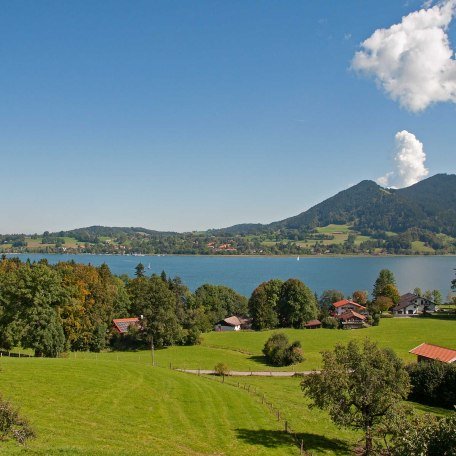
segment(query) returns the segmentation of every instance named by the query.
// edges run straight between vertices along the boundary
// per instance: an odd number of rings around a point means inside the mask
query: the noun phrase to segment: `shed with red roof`
[[[124,334],[128,332],[131,326],[139,326],[140,319],[136,317],[130,317],[132,318],[127,318],[113,319],[113,326],[115,331],[120,334]]]
[[[446,363],[452,363],[456,362],[456,350],[451,349],[432,344],[422,343],[422,344],[409,351],[409,353],[417,355],[418,359],[418,362],[429,361],[433,361],[437,360]]]

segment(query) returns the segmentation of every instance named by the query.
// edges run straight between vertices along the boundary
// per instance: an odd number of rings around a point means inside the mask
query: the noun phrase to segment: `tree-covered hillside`
[[[269,224],[241,224],[221,229],[185,233],[163,232],[137,227],[112,227],[96,226],[52,233],[46,232],[41,235],[0,235],[0,250],[6,252],[36,252],[182,254],[321,254],[394,253],[409,254],[456,253],[456,175],[439,174],[404,189],[387,189],[367,180],[347,189],[295,216]]]

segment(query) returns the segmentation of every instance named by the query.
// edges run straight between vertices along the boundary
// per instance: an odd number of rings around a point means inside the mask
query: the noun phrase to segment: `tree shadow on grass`
[[[263,366],[272,367],[271,365],[267,363],[265,356],[252,355],[254,356],[249,356],[248,359],[256,363],[263,365]]]
[[[292,445],[296,445],[292,435],[278,430],[268,430],[262,429],[258,430],[246,429],[236,429],[236,433],[238,438],[249,444],[254,445],[260,445],[269,448],[274,448]]]
[[[311,433],[299,433],[296,435],[299,442],[303,441],[304,445],[304,449],[308,451],[316,450],[325,451],[329,450],[333,451],[336,455],[343,454],[352,454],[352,447],[346,442],[342,440],[334,438],[328,438],[322,435],[315,434]]]
[[[300,446],[300,442],[303,441],[305,451],[314,451],[318,450],[323,451],[331,450],[336,454],[351,454],[351,447],[344,441],[337,439],[331,439],[321,435],[310,433],[300,433],[296,434],[296,440],[291,434],[278,430],[266,430],[236,429],[237,437],[247,443],[253,445],[260,445],[269,448],[275,448],[292,445],[296,446]]]

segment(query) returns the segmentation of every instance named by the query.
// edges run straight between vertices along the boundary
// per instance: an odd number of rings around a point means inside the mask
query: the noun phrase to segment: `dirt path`
[[[298,372],[292,371],[230,371],[228,375],[231,376],[246,376],[269,377],[292,377],[296,375],[298,376],[310,374],[315,371],[302,371]],[[217,373],[214,370],[198,369],[175,369],[182,372],[184,372],[199,375],[213,375]]]

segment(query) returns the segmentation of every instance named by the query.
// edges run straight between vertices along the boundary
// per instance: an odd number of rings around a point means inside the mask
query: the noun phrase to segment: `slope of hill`
[[[456,237],[456,175],[439,174],[417,183],[407,188],[397,190],[384,188],[372,181],[363,181],[348,189],[343,191],[302,213],[298,215],[269,225],[272,229],[283,227],[294,229],[308,229],[331,224],[353,224],[355,228],[400,232],[413,228],[423,228],[437,233],[442,232]]]
[[[295,216],[268,224],[240,224],[225,228],[190,233],[163,232],[137,227],[114,227],[94,226],[53,233],[45,232],[42,236],[0,235],[0,252],[28,252],[35,251],[51,253],[57,252],[179,254],[290,254],[399,253],[403,254],[418,253],[456,253],[456,175],[439,174],[406,188],[400,189],[386,189],[366,179]]]

